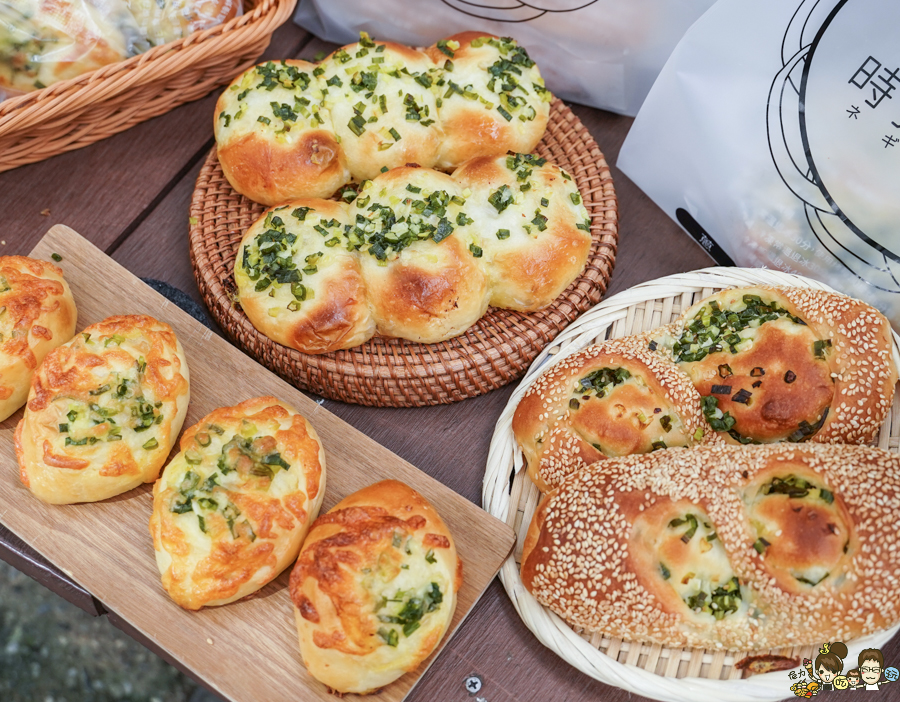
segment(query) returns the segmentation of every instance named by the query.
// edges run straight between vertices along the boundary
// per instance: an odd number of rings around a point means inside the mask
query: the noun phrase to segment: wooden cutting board
[[[235,702],[306,700],[334,700],[325,687],[308,675],[299,655],[292,609],[287,588],[289,569],[251,599],[191,613],[173,604],[161,586],[148,527],[153,504],[150,484],[101,503],[54,507],[38,501],[20,483],[13,445],[14,428],[23,414],[21,410],[0,425],[0,521],[136,629],[178,660],[219,694]],[[351,492],[388,477],[407,483],[431,501],[454,534],[465,577],[447,641],[491,581],[510,552],[515,538],[509,527],[356,430],[217,336],[66,226],[54,226],[29,255],[49,261],[57,253],[78,307],[78,330],[112,315],[144,313],[172,325],[186,351],[191,377],[191,401],[184,427],[190,426],[213,409],[263,395],[273,395],[295,406],[313,424],[325,447],[328,479],[322,513]],[[439,653],[439,649],[417,669],[367,699],[398,702],[405,697]]]

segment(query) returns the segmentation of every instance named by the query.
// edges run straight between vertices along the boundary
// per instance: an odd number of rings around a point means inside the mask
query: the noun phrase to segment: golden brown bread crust
[[[313,524],[290,578],[290,592],[297,622],[301,654],[310,674],[337,692],[367,693],[378,689],[414,669],[432,653],[448,629],[455,607],[456,595],[462,583],[462,568],[451,534],[433,507],[419,494],[402,483],[390,480],[377,483],[348,496]]]
[[[226,177],[240,193],[257,202],[271,206],[294,199],[299,194],[311,198],[328,198],[344,184],[347,171],[346,158],[332,133],[321,129],[309,129],[288,148],[256,133],[247,133],[234,140],[223,143],[218,150],[218,157]]]
[[[339,202],[317,199],[301,199],[267,211],[247,230],[237,253],[235,276],[242,308],[256,328],[278,343],[309,353],[323,353],[359,345],[373,336],[375,327],[357,257],[346,249],[344,228],[350,221],[346,206]],[[286,243],[286,237],[296,237],[295,243],[284,245],[291,253],[290,261],[303,288],[300,294],[305,299],[299,300],[289,284],[267,286],[257,291],[261,279],[274,280],[261,268],[253,277],[242,264],[246,253],[250,262],[260,254],[266,235],[274,231]],[[317,256],[314,267],[307,260],[308,256]],[[316,226],[329,233],[328,239],[323,236]]]
[[[439,243],[431,239],[417,240],[396,255],[388,255],[386,265],[374,255],[361,252],[360,265],[379,334],[409,339],[422,343],[432,343],[456,336],[476,322],[487,310],[489,295],[488,282],[482,269],[469,247],[472,236],[468,226],[460,226]],[[390,207],[396,216],[414,216],[412,193],[407,190],[408,183],[422,189],[417,195],[423,199],[432,193],[441,192],[452,198],[462,195],[461,187],[448,176],[434,170],[404,167],[381,174],[368,183],[350,209],[351,219],[380,220],[376,230],[387,225],[379,212],[370,210],[375,205]],[[443,218],[435,214],[425,218],[430,225],[437,227],[441,219],[455,223],[461,207],[450,202]]]
[[[739,439],[767,442],[789,440],[828,443],[866,443],[873,439],[891,405],[897,374],[892,358],[892,342],[889,322],[877,310],[862,302],[840,294],[802,288],[760,287],[724,290],[697,303],[683,314],[683,326],[708,313],[713,300],[723,309],[745,309],[745,295],[778,305],[778,319],[742,331],[740,335],[754,340],[740,342],[733,354],[725,343],[723,349],[696,361],[681,359],[675,346],[675,359],[691,377],[702,397],[715,397],[719,412],[733,416],[734,424],[721,434],[733,444]]]
[[[484,252],[482,260],[491,288],[490,305],[529,313],[544,308],[559,296],[584,268],[591,248],[590,218],[572,179],[557,166],[536,157],[518,157],[512,154],[498,157],[477,157],[463,164],[453,174],[452,178],[473,192],[467,212],[475,220],[478,243]],[[490,198],[506,191],[516,198],[515,203],[499,211]],[[536,226],[537,217],[546,217],[546,225]]]
[[[542,502],[528,531],[522,558],[522,578],[528,590],[572,625],[616,637],[664,645],[751,650],[857,638],[900,622],[900,603],[895,596],[894,575],[900,567],[900,554],[891,546],[896,529],[896,505],[900,499],[900,456],[871,447],[779,444],[754,447],[717,446],[670,450],[604,461],[570,476]]]
[[[294,561],[307,530],[317,514],[323,498],[326,478],[324,450],[313,427],[295,409],[273,397],[259,397],[233,407],[218,408],[185,431],[180,442],[180,453],[170,462],[154,487],[154,507],[149,526],[164,587],[175,602],[186,609],[227,604],[254,592],[273,579]]]
[[[299,60],[263,62],[239,75],[220,96],[217,102],[214,123],[219,159],[226,177],[236,190],[255,201],[271,206],[300,197],[313,198],[328,198],[350,179],[346,156],[330,126],[329,111],[321,105],[322,123],[317,120],[314,112],[301,113],[297,98],[316,105],[322,101],[322,81],[313,74],[315,64]],[[279,108],[276,114],[273,104]]]
[[[462,334],[483,315],[489,304],[520,310],[537,310],[550,304],[582,270],[591,245],[588,216],[574,185],[559,168],[529,155],[517,154],[473,167],[473,179],[467,180],[467,166],[452,177],[431,169],[408,167],[392,169],[363,184],[352,204],[304,198],[266,211],[245,233],[235,261],[235,279],[242,307],[255,327],[275,341],[307,353],[323,353],[360,345],[377,333],[431,344]],[[483,170],[502,170],[504,181],[499,190],[488,180],[474,177]],[[514,194],[505,183],[534,185],[533,192]],[[505,188],[508,197],[498,209],[496,195]],[[520,224],[524,216],[537,225]],[[509,236],[497,237],[499,227]],[[516,168],[505,165],[509,158]]]
[[[424,50],[436,66],[442,66],[450,59],[454,68],[445,78],[476,93],[479,98],[473,99],[456,91],[442,92],[443,98],[438,112],[445,135],[437,163],[438,168],[452,168],[477,156],[493,157],[505,155],[508,151],[530,153],[536,147],[544,133],[549,116],[550,92],[537,92],[536,85],[543,90],[543,81],[536,66],[519,63],[515,67],[518,73],[506,74],[516,80],[518,87],[508,94],[522,103],[514,106],[501,100],[502,86],[509,78],[504,77],[492,82],[491,66],[511,57],[510,50],[516,51],[516,44],[487,33],[471,31],[454,35],[440,42]],[[502,107],[511,118],[505,118],[497,107]],[[530,114],[534,113],[532,119],[518,119]],[[491,41],[506,47],[503,51]]]
[[[537,67],[514,41],[469,31],[422,51],[390,42],[375,42],[363,33],[360,42],[341,47],[316,66],[302,61],[265,62],[238,76],[220,98],[216,106],[215,129],[218,151],[225,175],[236,190],[267,206],[301,197],[328,197],[352,178],[359,181],[376,177],[384,169],[410,164],[451,169],[476,156],[532,151],[545,133],[551,98]],[[452,70],[447,68],[448,55],[438,47],[454,55]]]
[[[185,355],[173,330],[166,324],[145,315],[115,316],[90,326],[66,344],[49,353],[33,377],[25,414],[16,431],[16,450],[22,481],[37,497],[54,505],[103,500],[155,480],[182,426],[189,400],[189,375]]]
[[[386,167],[390,169],[409,164],[431,167],[435,165],[444,135],[438,119],[435,93],[417,80],[428,80],[434,66],[425,54],[413,48],[390,42],[378,42],[377,47],[356,43],[342,47],[324,59],[320,65],[324,72],[320,79],[326,84],[326,103],[331,113],[331,128],[337,136],[347,157],[347,163],[355,180],[373,179]],[[365,90],[360,90],[354,78],[364,75],[374,77]],[[417,118],[411,118],[413,110]]]
[[[0,260],[0,421],[5,420],[25,403],[34,371],[49,352],[69,340],[74,335],[77,313],[72,294],[63,276],[62,270],[50,263],[21,256],[2,256]]]
[[[720,441],[701,415],[698,393],[688,378],[670,361],[646,349],[645,338],[627,337],[589,347],[554,364],[533,383],[520,401],[513,416],[512,429],[525,457],[529,477],[543,493],[556,488],[566,476],[604,458],[654,451],[658,441],[667,447],[695,445]],[[605,394],[601,398],[591,382],[592,374],[602,374],[595,380]]]

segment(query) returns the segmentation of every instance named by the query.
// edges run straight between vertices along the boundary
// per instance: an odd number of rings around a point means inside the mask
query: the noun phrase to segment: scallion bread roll
[[[256,66],[236,78],[217,103],[215,125],[219,161],[228,180],[237,191],[269,207],[294,199],[329,196],[351,180],[360,181],[376,177],[382,170],[412,164],[449,170],[476,156],[501,156],[509,151],[530,153],[537,145],[545,132],[552,95],[545,87],[536,65],[513,39],[471,32],[438,42],[424,51],[392,43],[376,42],[363,32],[359,42],[338,49],[317,65],[299,61],[271,61]]]
[[[77,313],[72,294],[63,276],[63,271],[51,263],[20,256],[0,256],[0,421],[5,420],[25,403],[35,370],[50,351],[71,339],[75,331]]]
[[[530,312],[550,305],[583,270],[592,244],[587,212],[575,185],[564,171],[540,158],[521,153],[495,159],[478,159],[460,167],[452,177],[431,169],[401,166],[363,182],[351,204],[317,199],[302,199],[269,209],[245,234],[237,254],[234,276],[242,308],[256,328],[277,342],[307,353],[324,353],[360,345],[376,334],[432,344],[462,334],[482,317],[489,305]]]
[[[302,658],[311,675],[336,692],[363,694],[377,690],[419,666],[436,648],[448,630],[455,609],[457,594],[462,584],[462,563],[457,556],[453,537],[431,504],[408,485],[388,479],[349,495],[314,523],[290,577],[290,593],[294,608]]]
[[[184,432],[180,444],[181,452],[169,463],[154,488],[154,502],[150,528],[163,585],[176,604],[191,610],[230,603],[254,592],[272,580],[295,560],[302,542],[323,501],[326,475],[324,450],[313,427],[295,409],[273,397],[262,397],[215,410]]]
[[[15,445],[22,483],[38,498],[53,505],[99,501],[129,491],[142,483],[155,481],[184,421],[190,396],[188,365],[181,345],[170,326],[146,315],[114,316],[86,328],[67,343],[49,353],[33,377],[25,413],[16,430]]]

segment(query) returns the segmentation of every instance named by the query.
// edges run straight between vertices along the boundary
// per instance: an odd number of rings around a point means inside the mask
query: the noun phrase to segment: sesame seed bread
[[[701,412],[699,395],[687,376],[670,360],[647,349],[647,335],[612,340],[580,351],[555,364],[532,384],[520,401],[513,416],[512,428],[526,460],[528,475],[543,493],[557,488],[566,476],[602,459],[652,451],[664,447],[687,446],[720,441],[717,434],[710,429]]]
[[[704,412],[712,425],[729,443],[796,441],[857,444],[872,441],[892,403],[897,374],[892,358],[891,328],[886,318],[872,306],[841,294],[805,288],[762,287],[724,289],[686,309],[675,331],[660,344],[692,379],[703,399]]]
[[[25,413],[15,432],[15,447],[22,482],[37,498],[55,505],[104,500],[156,479],[182,427],[190,397],[188,365],[181,345],[170,326],[146,315],[114,316],[86,328],[72,340],[49,353],[33,377]]]
[[[59,268],[50,263],[21,256],[2,256],[0,260],[0,421],[5,420],[25,403],[35,370],[50,351],[71,339],[75,331],[77,313],[72,294]]]
[[[290,594],[294,607],[302,658],[311,675],[338,693],[371,693],[415,668],[433,652],[449,628],[462,582],[462,564],[457,555],[453,537],[433,507],[417,492],[399,481],[385,480],[349,495],[314,523],[290,577]]]
[[[474,156],[500,156],[508,151],[531,152],[544,135],[552,94],[545,88],[537,67],[516,41],[472,32],[437,43],[424,51],[393,43],[375,42],[362,32],[360,42],[340,48],[317,65],[301,61],[264,62],[237,77],[216,103],[215,133],[222,170],[235,190],[269,207],[298,197],[329,197],[345,183],[373,178],[384,169],[410,164],[451,170]]]
[[[526,588],[541,602],[573,626],[628,640],[670,646],[754,650],[858,638],[900,622],[900,601],[896,596],[896,574],[900,568],[900,552],[893,548],[900,502],[900,455],[870,447],[782,444],[750,447],[718,446],[673,449],[603,461],[572,475],[546,497],[533,517],[524,545],[521,574]]]
[[[268,210],[245,233],[235,260],[235,281],[242,307],[255,328],[279,343],[307,353],[324,353],[359,345],[377,334],[431,344],[460,335],[481,318],[489,305],[531,312],[549,305],[583,270],[591,245],[590,220],[575,186],[567,174],[556,166],[531,155],[517,154],[462,165],[452,176],[427,168],[398,167],[362,183],[352,204],[318,199],[301,199]]]
[[[180,452],[169,462],[155,487],[150,529],[163,586],[177,604],[191,610],[230,603],[257,591],[294,562],[308,528],[317,515],[325,494],[325,452],[312,425],[292,407],[272,397],[259,397],[228,407],[216,409],[184,432],[180,442]]]

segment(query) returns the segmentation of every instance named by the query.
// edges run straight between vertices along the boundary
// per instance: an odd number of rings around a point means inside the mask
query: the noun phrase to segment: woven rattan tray
[[[523,471],[523,459],[512,432],[512,416],[521,397],[544,369],[591,344],[648,330],[673,321],[694,302],[723,288],[760,284],[797,286],[831,290],[828,286],[806,278],[768,270],[732,268],[711,268],[646,282],[607,299],[582,316],[537,357],[499,419],[490,448],[483,489],[484,508],[516,529],[518,546],[502,568],[499,576],[522,620],[546,646],[584,673],[604,682],[652,698],[676,702],[711,702],[779,700],[791,696],[791,680],[785,670],[742,679],[742,672],[733,665],[748,653],[666,648],[658,645],[632,644],[598,634],[583,633],[572,628],[538,602],[525,590],[519,572],[523,540],[541,495]],[[900,450],[900,395],[896,397],[879,435],[876,445],[894,451]],[[900,628],[896,628],[847,644],[853,661],[864,647],[881,648]],[[769,651],[783,656],[814,658],[816,645]],[[894,362],[900,366],[899,338],[894,332]]]
[[[209,93],[214,88],[227,82],[251,65],[269,44],[271,33],[291,15],[297,0],[244,0],[244,14],[214,28],[194,33],[182,40],[160,46],[122,62],[112,64],[75,78],[57,83],[37,91],[0,102],[0,172],[91,144]]]
[[[235,192],[225,178],[213,149],[201,170],[191,204],[190,253],[199,291],[217,322],[246,352],[299,387],[333,399],[365,405],[407,407],[448,403],[481,394],[504,385],[521,376],[538,352],[580,314],[598,302],[605,291],[614,265],[617,243],[617,204],[609,168],[594,139],[570,109],[557,99],[552,105],[548,129],[535,152],[570,172],[577,184],[591,218],[593,244],[585,270],[551,306],[537,313],[527,314],[491,308],[467,333],[444,342],[426,345],[403,340],[377,337],[356,348],[322,355],[310,355],[278,345],[256,330],[234,300],[233,264],[243,232],[265,209]]]

